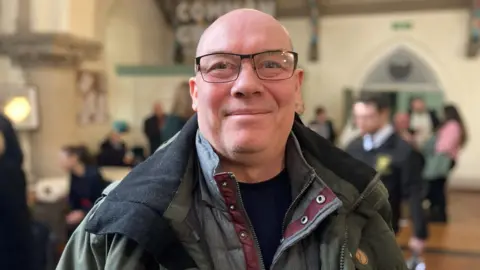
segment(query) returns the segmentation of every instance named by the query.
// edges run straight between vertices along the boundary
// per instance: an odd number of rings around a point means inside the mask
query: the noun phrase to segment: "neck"
[[[85,165],[81,164],[78,164],[74,166],[71,171],[72,171],[73,174],[77,176],[83,176],[85,173]]]
[[[381,130],[389,125],[389,123],[387,122],[382,124],[373,132],[369,134],[371,135],[375,135],[376,134]]]
[[[261,154],[251,154],[245,155],[240,158],[235,159],[241,161],[233,161],[222,158],[220,160],[221,171],[234,173],[238,182],[249,183],[258,183],[266,181],[278,175],[284,168],[284,158],[285,148],[283,148],[281,152],[269,155]],[[265,161],[260,163],[251,161]]]

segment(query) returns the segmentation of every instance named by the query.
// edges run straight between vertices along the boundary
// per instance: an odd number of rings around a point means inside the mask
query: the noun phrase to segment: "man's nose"
[[[231,90],[231,94],[236,97],[248,97],[252,96],[259,95],[263,92],[263,86],[261,81],[257,75],[253,65],[250,59],[245,59],[242,63],[241,69],[237,79],[234,84]]]

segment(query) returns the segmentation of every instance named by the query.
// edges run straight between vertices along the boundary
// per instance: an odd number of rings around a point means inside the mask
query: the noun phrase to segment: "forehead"
[[[422,104],[425,102],[421,99],[414,99],[413,102],[415,104]]]
[[[377,113],[377,111],[376,107],[372,104],[357,102],[354,106],[354,113],[358,115],[368,114],[372,114]]]
[[[243,54],[248,54],[271,50],[291,50],[290,40],[288,35],[284,28],[277,22],[268,20],[262,23],[258,20],[246,19],[240,23],[233,23],[227,20],[219,22],[211,27],[204,35],[201,44],[199,44],[198,55],[200,55],[217,52],[227,52]]]

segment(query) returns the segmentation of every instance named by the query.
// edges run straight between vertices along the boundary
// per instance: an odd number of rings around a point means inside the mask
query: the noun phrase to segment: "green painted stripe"
[[[193,65],[180,65],[158,66],[153,66],[131,65],[116,65],[116,72],[118,76],[172,76],[177,75],[188,76],[192,76],[194,73]]]

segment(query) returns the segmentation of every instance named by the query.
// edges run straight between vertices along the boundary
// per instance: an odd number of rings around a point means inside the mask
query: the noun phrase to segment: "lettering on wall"
[[[275,17],[276,11],[276,5],[275,0],[214,0],[205,1],[197,0],[180,0],[175,9],[173,22],[175,36],[176,50],[175,63],[186,63],[191,64],[193,61],[197,44],[204,30],[216,19],[226,13],[235,9],[242,8],[253,8],[269,14]]]

